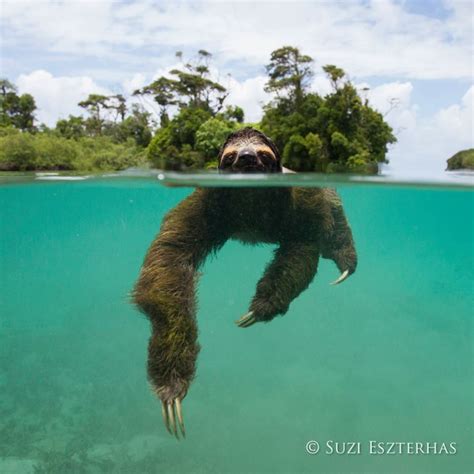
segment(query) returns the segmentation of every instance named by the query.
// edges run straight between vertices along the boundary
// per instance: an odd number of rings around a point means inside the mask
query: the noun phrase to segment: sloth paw
[[[155,388],[155,392],[161,400],[163,421],[169,433],[175,436],[179,440],[179,431],[184,439],[185,436],[185,430],[182,407],[182,401],[186,394],[187,390],[187,385],[181,382],[168,386],[166,385]]]
[[[282,304],[278,305],[270,299],[256,299],[251,303],[250,311],[235,322],[237,326],[244,328],[249,327],[258,322],[269,322],[277,315],[286,313],[288,309],[288,305]]]

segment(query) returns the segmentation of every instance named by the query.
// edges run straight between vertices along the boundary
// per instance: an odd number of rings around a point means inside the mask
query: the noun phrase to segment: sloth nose
[[[254,150],[250,148],[242,148],[244,149],[240,150],[237,156],[236,165],[241,166],[246,166],[253,165],[257,164],[257,156]]]

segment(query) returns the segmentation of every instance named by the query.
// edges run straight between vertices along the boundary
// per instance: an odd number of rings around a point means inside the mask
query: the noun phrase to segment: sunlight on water
[[[473,199],[471,174],[444,182],[409,183],[382,178],[349,178],[299,175],[270,177],[271,185],[321,185],[337,187],[353,231],[359,258],[358,271],[337,288],[327,285],[339,274],[333,262],[322,259],[315,282],[292,304],[286,316],[242,331],[232,322],[245,312],[274,245],[246,246],[231,240],[203,266],[199,287],[199,338],[202,348],[198,361],[197,376],[183,404],[189,436],[179,443],[163,427],[159,403],[148,387],[145,370],[149,325],[130,303],[129,296],[147,249],[158,230],[163,216],[193,190],[188,188],[160,186],[157,181],[173,186],[210,185],[234,180],[216,175],[199,176],[147,173],[137,171],[108,177],[98,176],[70,182],[54,181],[57,176],[18,176],[14,180],[1,177],[0,196],[1,215],[0,378],[0,473],[129,473],[362,472],[438,472],[465,473],[472,470],[473,408]],[[456,455],[369,455],[369,441],[456,442]],[[326,441],[361,442],[361,455],[324,454]],[[312,439],[321,443],[321,452],[311,457],[304,447]],[[246,184],[258,185],[252,176]]]

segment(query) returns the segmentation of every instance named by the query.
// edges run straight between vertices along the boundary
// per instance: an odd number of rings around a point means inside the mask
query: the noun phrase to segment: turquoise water
[[[115,473],[378,472],[472,472],[474,409],[473,362],[473,193],[468,190],[406,188],[365,184],[338,187],[354,235],[359,258],[357,273],[336,288],[328,285],[339,274],[333,262],[322,259],[316,280],[291,306],[285,317],[243,330],[232,322],[244,313],[273,248],[267,245],[252,247],[229,241],[215,258],[207,260],[200,283],[198,319],[202,349],[199,358],[197,376],[183,404],[188,438],[178,442],[164,430],[159,403],[147,386],[145,366],[149,324],[129,302],[128,293],[136,280],[145,252],[157,232],[163,215],[192,191],[188,188],[167,188],[150,179],[129,178],[68,182],[25,183],[0,186],[1,245],[0,396],[0,473]],[[369,442],[456,442],[456,455],[369,454]],[[326,441],[361,442],[361,455],[326,454]],[[319,441],[322,450],[316,455],[308,455],[304,447],[309,440]]]

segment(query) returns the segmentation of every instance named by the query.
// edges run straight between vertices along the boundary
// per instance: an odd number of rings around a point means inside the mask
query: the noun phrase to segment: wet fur
[[[355,271],[357,259],[350,228],[345,217],[341,202],[335,190],[315,188],[198,188],[166,215],[158,235],[149,249],[134,291],[134,301],[151,322],[152,333],[148,349],[148,376],[157,394],[165,402],[177,398],[183,399],[195,374],[196,361],[200,348],[197,340],[196,307],[196,289],[198,270],[210,253],[218,251],[228,239],[236,239],[249,244],[263,242],[277,245],[273,259],[267,266],[263,276],[258,283],[249,310],[254,311],[259,321],[268,322],[277,315],[286,313],[290,304],[312,281],[316,273],[320,256],[334,260],[341,272],[348,269],[351,274]]]

